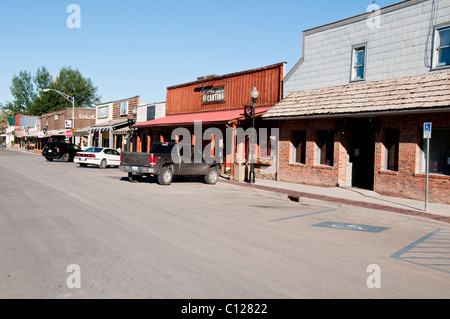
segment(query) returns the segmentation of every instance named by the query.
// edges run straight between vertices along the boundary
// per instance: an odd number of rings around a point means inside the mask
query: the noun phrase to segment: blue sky
[[[159,1],[145,0],[1,0],[0,8],[0,104],[12,100],[10,86],[13,75],[25,70],[35,73],[38,67],[44,65],[55,76],[63,65],[78,69],[84,76],[91,78],[98,87],[103,102],[141,95],[141,102],[165,101],[166,87],[193,81],[199,76],[214,74],[221,75],[265,66],[286,61],[288,72],[301,56],[301,35],[303,30],[329,23],[365,12],[373,0],[317,0],[313,1],[295,0],[218,0],[208,1],[186,0]],[[70,4],[77,4],[80,8],[81,28],[69,29],[66,23],[71,13],[66,10]],[[397,0],[377,0],[376,4],[382,7],[401,1]]]

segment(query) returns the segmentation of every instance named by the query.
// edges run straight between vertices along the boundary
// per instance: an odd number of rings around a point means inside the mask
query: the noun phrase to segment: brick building
[[[140,103],[140,96],[136,96],[130,98],[98,104],[95,109],[96,115],[96,122],[89,128],[89,141],[88,146],[107,147],[117,149],[124,149],[127,143],[129,135],[124,136],[121,134],[115,134],[120,130],[134,124],[138,106]]]
[[[41,123],[41,128],[46,134],[44,135],[49,136],[58,137],[62,138],[67,128],[71,126],[72,118],[72,111],[74,116],[74,124],[73,126],[75,130],[82,130],[87,128],[91,125],[95,123],[95,109],[91,108],[68,108],[44,114],[40,117]]]
[[[91,125],[95,123],[95,109],[91,108],[68,108],[44,114],[40,117],[41,121],[41,127],[44,137],[39,145],[41,150],[47,140],[65,140],[65,133],[72,125],[72,120],[74,121],[73,130],[75,144],[76,144],[82,148],[85,148],[87,144],[88,133],[87,129]]]
[[[429,169],[430,173],[430,201],[450,204],[450,0],[435,1],[429,0],[412,0],[402,2],[380,9],[378,26],[372,24],[373,13],[367,13],[305,31],[303,35],[302,57],[284,79],[284,99],[264,115],[264,119],[280,121],[280,131],[278,180],[300,183],[333,187],[338,186],[357,187],[374,190],[379,193],[421,200],[425,198],[425,145],[422,132],[424,122],[433,122],[433,136],[431,140]]]

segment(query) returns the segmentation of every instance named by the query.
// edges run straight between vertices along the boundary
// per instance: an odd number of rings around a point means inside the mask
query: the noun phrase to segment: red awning
[[[172,115],[157,119],[146,122],[136,124],[131,127],[134,128],[144,128],[158,126],[166,126],[183,125],[194,124],[195,121],[202,121],[202,123],[215,123],[228,122],[240,118],[244,116],[243,111],[244,113],[243,107],[242,109],[238,109],[221,111],[203,112]],[[257,107],[255,111],[257,115],[265,112],[272,108],[272,106],[267,107]]]

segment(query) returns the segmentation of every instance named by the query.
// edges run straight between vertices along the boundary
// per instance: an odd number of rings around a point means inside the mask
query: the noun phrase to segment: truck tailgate
[[[148,167],[149,165],[149,160],[150,154],[148,153],[128,152],[123,152],[122,155],[122,165],[131,166]]]

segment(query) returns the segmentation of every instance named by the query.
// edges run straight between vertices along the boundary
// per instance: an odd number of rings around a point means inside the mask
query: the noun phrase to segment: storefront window
[[[293,135],[293,144],[294,148],[293,151],[293,162],[296,163],[300,163],[305,164],[306,160],[306,155],[305,157],[306,149],[306,131],[295,131]]]
[[[432,134],[432,138],[430,140],[430,147],[429,170],[430,174],[437,174],[450,175],[450,128],[433,128]],[[426,140],[422,139],[421,144],[422,144],[421,151],[420,171],[425,174],[426,150]]]
[[[394,171],[398,171],[399,151],[399,130],[395,129],[389,129],[387,130],[386,131],[386,140],[385,144],[386,150],[386,162],[385,169],[387,170]]]
[[[318,164],[321,165],[333,166],[334,148],[334,131],[319,131],[318,134]]]

